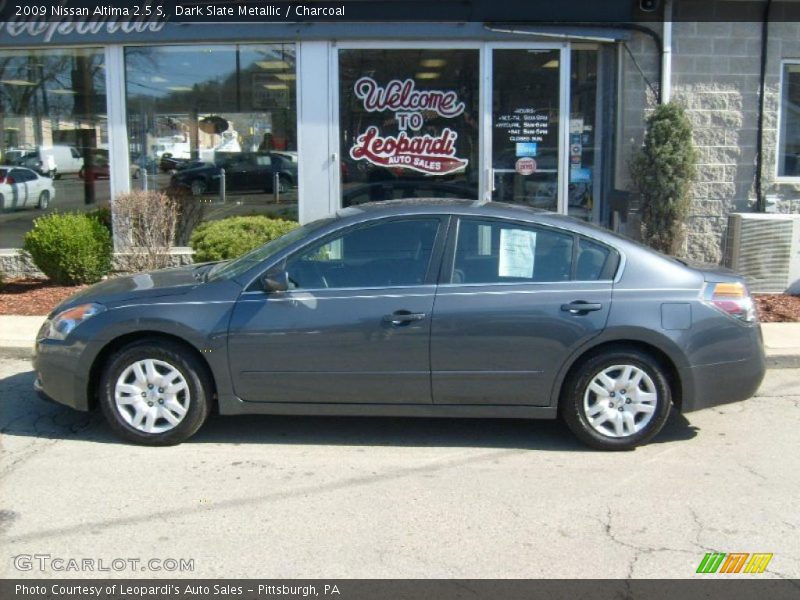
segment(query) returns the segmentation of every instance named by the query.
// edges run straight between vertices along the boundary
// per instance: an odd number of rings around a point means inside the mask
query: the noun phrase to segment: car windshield
[[[328,217],[308,223],[289,232],[233,260],[217,264],[207,273],[207,280],[230,279],[240,275],[264,260],[317,230],[334,221],[337,217]]]

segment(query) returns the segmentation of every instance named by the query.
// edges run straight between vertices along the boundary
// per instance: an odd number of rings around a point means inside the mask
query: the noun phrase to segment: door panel
[[[435,290],[435,275],[438,271],[443,247],[442,217],[433,216],[384,219],[343,229],[294,253],[278,271],[284,270],[288,291],[267,294],[259,291],[245,293],[235,307],[229,333],[229,358],[236,394],[244,400],[266,402],[351,403],[432,403],[430,388],[430,326]]]
[[[230,329],[229,355],[236,395],[245,400],[267,402],[385,403],[430,403],[429,334],[435,286],[373,290],[294,291],[270,297],[265,294],[250,294],[235,307]],[[386,316],[401,311],[424,316],[415,321],[396,323],[385,320]]]
[[[544,406],[549,404],[551,387],[556,373],[572,350],[601,331],[605,325],[611,300],[611,282],[593,283],[567,283],[468,285],[442,285],[436,297],[431,344],[432,381],[434,402],[442,404],[515,404]],[[600,304],[602,309],[579,314],[563,311],[561,306],[574,301]]]
[[[611,303],[611,281],[597,281],[606,271],[605,266],[613,258],[610,251],[597,244],[585,244],[569,232],[513,221],[465,217],[460,219],[443,274],[447,283],[440,286],[435,303],[431,345],[433,402],[445,404],[494,404],[549,405],[552,381],[571,351],[604,329]],[[574,281],[579,277],[592,281]]]

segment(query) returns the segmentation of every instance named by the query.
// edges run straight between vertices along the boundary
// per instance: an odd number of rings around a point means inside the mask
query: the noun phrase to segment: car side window
[[[611,272],[616,264],[617,254],[606,246],[581,237],[578,244],[578,249],[575,273],[575,279],[581,281],[594,281],[602,279],[610,279],[614,273]]]
[[[397,287],[420,285],[425,283],[440,220],[436,218],[385,221],[353,229],[303,250],[289,259],[286,267],[290,289]]]
[[[70,147],[70,152],[72,157],[76,159],[80,158],[81,156],[77,149],[73,147]]]
[[[544,228],[508,222],[462,219],[459,224],[451,283],[478,284],[543,282],[568,281],[571,277],[573,247],[574,239],[572,235]]]
[[[23,183],[31,179],[29,176],[29,171],[22,169],[15,169],[11,171],[10,176],[16,183]]]

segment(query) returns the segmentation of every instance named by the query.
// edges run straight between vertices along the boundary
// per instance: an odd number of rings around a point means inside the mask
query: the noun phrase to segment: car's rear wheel
[[[205,182],[201,179],[196,179],[191,182],[191,192],[193,196],[201,196],[207,191],[207,186]]]
[[[593,356],[581,364],[566,383],[561,405],[561,413],[568,426],[579,439],[591,447],[604,450],[628,450],[650,441],[663,427],[669,415],[671,400],[670,386],[664,369],[660,363],[647,353],[632,348],[614,350]]]
[[[212,403],[212,388],[207,371],[197,357],[178,344],[160,341],[144,340],[124,347],[113,355],[108,362],[101,378],[99,395],[102,411],[111,428],[124,439],[138,444],[160,446],[178,444],[193,435],[202,425],[210,412]]]
[[[50,199],[50,192],[45,190],[40,193],[38,201],[38,205],[37,205],[40,210],[44,210],[48,208]]]

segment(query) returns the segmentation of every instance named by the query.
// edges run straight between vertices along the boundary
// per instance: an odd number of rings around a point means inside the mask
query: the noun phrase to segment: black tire
[[[79,170],[78,175],[80,179],[84,179],[85,177],[85,167],[84,169],[83,167]]]
[[[281,175],[278,180],[278,194],[286,194],[289,190],[291,185],[291,181],[285,176]]]
[[[192,436],[204,423],[211,411],[213,387],[206,367],[193,353],[179,344],[167,341],[146,339],[128,345],[115,352],[109,359],[104,369],[99,386],[99,400],[103,414],[113,431],[125,440],[138,444],[153,446],[166,446],[178,444]],[[167,363],[178,371],[183,377],[187,385],[189,396],[186,412],[181,421],[171,429],[160,433],[147,433],[136,428],[125,419],[118,408],[115,399],[116,382],[126,369],[138,361],[152,359]]]
[[[603,450],[630,450],[651,440],[660,432],[668,418],[671,406],[671,391],[664,367],[652,356],[638,349],[620,347],[589,357],[574,371],[565,383],[560,405],[560,413],[567,425],[580,441],[593,448]],[[645,394],[648,387],[655,393],[654,409],[648,421],[640,430],[617,437],[611,432],[604,434],[595,428],[615,428],[611,422],[617,417],[616,411],[623,413],[629,410],[632,395]],[[632,393],[628,390],[619,390],[610,394],[607,407],[599,398],[604,398],[588,388],[606,370],[619,365],[629,365],[644,372],[648,378],[637,384],[636,392]],[[608,419],[595,425],[591,424],[587,411],[587,402],[591,408],[607,413]],[[637,428],[645,418],[644,414],[636,423]],[[622,371],[610,371],[617,374],[622,380]],[[621,391],[628,392],[622,396]],[[619,420],[624,419],[620,413]]]
[[[195,179],[190,183],[190,188],[192,195],[196,197],[201,196],[206,193],[207,189],[207,185],[205,181],[201,179]]]
[[[37,206],[41,210],[45,210],[48,208],[50,199],[50,194],[46,189],[40,193]]]

